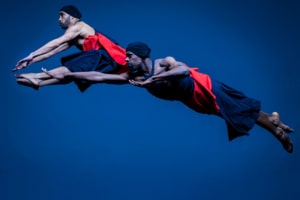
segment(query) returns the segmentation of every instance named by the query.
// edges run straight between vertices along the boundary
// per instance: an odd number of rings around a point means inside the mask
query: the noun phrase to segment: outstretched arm
[[[44,60],[65,50],[71,47],[71,46],[72,45],[67,42],[62,44],[61,45],[47,53],[40,55],[37,56],[33,58],[31,62],[28,63],[30,64]]]
[[[12,71],[16,71],[26,67],[31,64],[48,58],[60,52],[65,50],[71,46],[70,41],[77,37],[80,33],[80,27],[78,26],[73,26],[68,29],[63,35],[47,43],[38,49],[29,54],[28,56],[18,61],[15,67]]]

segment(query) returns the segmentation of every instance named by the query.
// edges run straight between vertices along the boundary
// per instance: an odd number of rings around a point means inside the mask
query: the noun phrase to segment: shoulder
[[[171,56],[168,56],[163,59],[167,60],[165,61],[176,62],[175,58]]]
[[[161,65],[172,66],[176,64],[177,62],[174,57],[170,56],[167,56],[167,57],[159,59],[157,59],[157,62]]]
[[[87,37],[89,35],[94,35],[95,33],[95,29],[89,25],[84,22],[80,21],[81,22],[78,22],[74,25],[70,27],[67,31],[70,33],[83,37]]]
[[[66,30],[69,32],[79,32],[83,30],[91,28],[90,27],[90,26],[84,22],[80,21],[77,22],[77,23],[71,26]]]
[[[174,57],[170,56],[167,56],[167,57],[155,59],[156,62],[163,61],[176,61]]]

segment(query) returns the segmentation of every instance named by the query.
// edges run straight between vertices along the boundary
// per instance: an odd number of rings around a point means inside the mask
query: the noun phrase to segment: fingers
[[[133,85],[137,85],[137,82],[133,80],[129,80],[129,83]]]
[[[18,67],[16,67],[12,69],[12,72],[15,72],[19,70]]]
[[[12,69],[12,72],[14,72],[23,68],[27,67],[28,66],[28,62],[26,61],[20,60],[22,61],[17,62],[16,66],[14,66],[16,67]]]
[[[140,86],[143,85],[133,80],[129,80],[129,83],[135,86]]]
[[[14,66],[16,67],[12,69],[12,72],[18,71],[19,70],[27,66],[21,65],[16,64],[18,65]]]

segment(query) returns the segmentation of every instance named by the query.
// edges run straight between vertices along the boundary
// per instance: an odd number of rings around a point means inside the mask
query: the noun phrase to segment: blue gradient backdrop
[[[119,0],[101,1],[23,1],[11,0],[1,4],[0,11],[2,21],[1,38],[1,74],[0,85],[2,93],[0,100],[1,112],[0,157],[0,200],[20,200],[101,199],[108,200],[123,199],[135,200],[220,199],[245,200],[276,199],[296,200],[300,199],[299,180],[300,176],[299,107],[300,97],[299,64],[300,42],[299,38],[300,8],[298,1],[260,1],[256,0],[236,1],[216,0],[210,1],[194,0],[176,1],[123,1]],[[17,61],[48,41],[63,33],[58,24],[58,10],[62,5],[71,3],[77,5],[83,13],[83,20],[115,39],[123,46],[132,41],[141,40],[151,44],[153,58],[171,55],[191,66],[197,66],[202,71],[262,101],[263,110],[267,112],[278,111],[284,120],[295,129],[296,133],[292,136],[295,147],[293,155],[286,153],[276,139],[259,126],[250,131],[250,135],[228,143],[225,123],[218,117],[198,114],[177,102],[170,102],[157,99],[142,89],[128,85],[114,85],[102,84],[94,85],[84,93],[80,93],[74,84],[45,87],[37,91],[18,85],[11,70]],[[42,66],[50,69],[60,65],[60,57],[78,51],[74,48],[50,59],[33,65],[21,72],[38,72]]]

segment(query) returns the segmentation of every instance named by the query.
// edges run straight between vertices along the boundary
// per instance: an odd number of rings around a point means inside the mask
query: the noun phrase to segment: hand
[[[157,80],[155,76],[153,76],[144,81],[141,81],[129,80],[129,83],[136,86],[141,87],[145,87],[153,82]]]
[[[33,59],[32,55],[30,53],[30,55],[24,58],[17,62],[16,66],[14,66],[16,67],[12,69],[12,72],[14,72],[21,69],[27,67],[30,63],[31,65],[31,63]]]
[[[65,74],[60,73],[62,74],[56,74],[51,72],[46,69],[47,68],[42,67],[41,70],[45,73],[51,77],[55,79],[61,80],[65,78],[64,75]]]
[[[143,87],[148,83],[145,81],[136,81],[131,79],[130,81],[129,79],[129,83],[135,86],[142,87]]]

